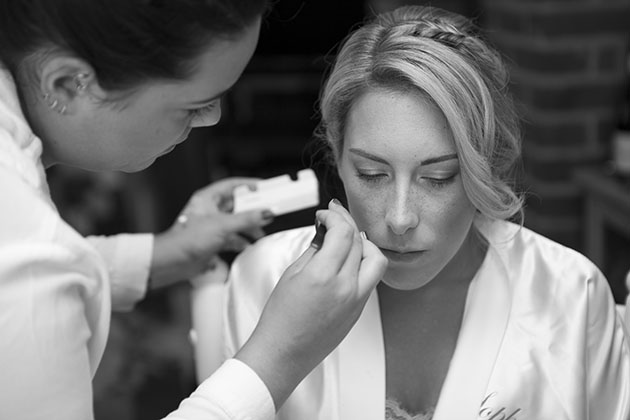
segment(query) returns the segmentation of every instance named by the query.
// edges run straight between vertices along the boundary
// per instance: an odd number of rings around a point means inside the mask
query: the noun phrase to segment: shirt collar
[[[41,161],[42,149],[42,142],[32,131],[22,111],[15,82],[9,71],[0,63],[0,165],[6,166],[39,192],[50,202],[50,197],[44,168]]]

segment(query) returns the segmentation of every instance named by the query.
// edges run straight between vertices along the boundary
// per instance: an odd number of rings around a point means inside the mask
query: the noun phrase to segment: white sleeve
[[[137,302],[144,298],[147,288],[153,250],[154,234],[120,234],[113,236],[91,236],[86,239],[96,248],[107,264],[111,283],[112,303],[112,309],[116,311],[131,311]]]
[[[588,299],[587,364],[588,419],[597,420],[626,420],[630,418],[630,350],[626,330],[623,325],[622,317],[618,314],[606,280],[602,274],[598,272],[589,280]]]
[[[30,243],[23,246],[13,246],[0,251],[7,259],[0,265],[0,328],[2,335],[0,342],[0,419],[41,419],[62,418],[68,420],[84,420],[92,418],[92,366],[90,352],[92,331],[88,319],[89,310],[81,296],[91,293],[89,284],[93,282],[93,278],[72,265],[73,255],[63,248],[52,245]],[[28,254],[42,257],[32,259]],[[13,264],[7,264],[9,258]]]
[[[164,420],[274,420],[275,412],[273,400],[266,386],[253,370],[244,363],[236,359],[228,359],[214,374],[200,384],[198,388],[186,399],[180,405],[178,409],[168,415]]]
[[[69,420],[92,420],[92,377],[103,349],[109,317],[109,291],[104,285],[105,272],[98,257],[79,235],[64,224],[52,207],[45,203],[25,184],[2,169],[0,164],[0,193],[6,200],[0,208],[0,419],[46,420],[55,418]]]

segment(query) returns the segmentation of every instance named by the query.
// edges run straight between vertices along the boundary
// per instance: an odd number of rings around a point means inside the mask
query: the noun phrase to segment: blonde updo
[[[408,6],[381,15],[352,33],[344,42],[323,88],[320,100],[321,124],[318,132],[331,149],[333,160],[337,162],[343,147],[346,120],[351,107],[362,94],[371,89],[387,89],[400,92],[415,91],[430,99],[445,115],[453,135],[460,164],[464,188],[470,200],[482,215],[496,219],[522,218],[522,199],[513,190],[513,169],[520,158],[520,133],[519,122],[507,87],[508,75],[499,54],[483,41],[470,21],[462,16],[432,7]]]

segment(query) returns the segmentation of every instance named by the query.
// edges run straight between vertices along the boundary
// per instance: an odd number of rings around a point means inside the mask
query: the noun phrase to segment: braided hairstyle
[[[351,107],[362,94],[371,89],[387,89],[398,92],[416,91],[434,103],[441,111],[450,125],[459,159],[464,187],[468,197],[481,214],[496,219],[522,218],[522,199],[513,189],[515,163],[519,162],[521,137],[518,118],[508,89],[508,74],[499,54],[484,41],[478,28],[468,19],[460,15],[433,7],[405,6],[379,16],[355,31],[344,41],[324,86],[319,100],[321,119],[318,134],[330,149],[332,161],[336,163],[342,150],[346,120]]]

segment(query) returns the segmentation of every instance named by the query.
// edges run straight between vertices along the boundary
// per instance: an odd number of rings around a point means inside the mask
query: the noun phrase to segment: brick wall
[[[391,10],[404,5],[428,5],[459,13],[466,16],[475,16],[478,12],[480,0],[434,0],[429,2],[425,0],[366,0],[365,4],[366,14],[368,15],[372,15]]]
[[[630,0],[483,0],[484,13],[481,19],[492,40],[509,61],[512,75],[512,89],[524,115],[524,139],[523,150],[525,174],[523,185],[528,193],[526,216],[526,225],[569,246],[581,249],[581,200],[580,193],[572,178],[572,171],[579,165],[600,164],[608,158],[612,133],[618,122],[624,82],[624,63],[630,31]]]

